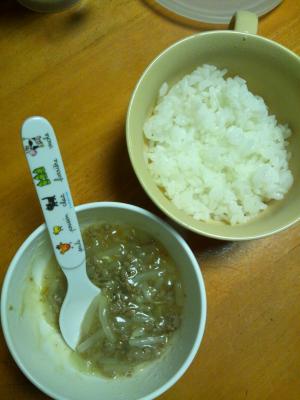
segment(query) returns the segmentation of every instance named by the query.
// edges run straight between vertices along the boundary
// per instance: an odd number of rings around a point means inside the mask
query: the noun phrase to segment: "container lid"
[[[177,14],[193,20],[195,20],[209,23],[228,24],[235,12],[239,10],[246,10],[254,12],[259,16],[266,14],[280,4],[282,0],[156,0],[160,5]]]

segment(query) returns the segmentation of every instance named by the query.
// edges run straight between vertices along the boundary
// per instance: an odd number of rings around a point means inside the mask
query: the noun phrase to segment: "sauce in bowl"
[[[137,367],[145,363],[159,358],[167,348],[173,335],[180,326],[184,296],[180,277],[174,261],[162,245],[155,239],[148,234],[129,225],[104,223],[88,227],[83,233],[83,238],[86,250],[87,262],[87,273],[92,282],[101,289],[101,293],[93,303],[83,322],[80,341],[76,351],[86,363],[90,371],[99,372],[107,377],[130,376]],[[58,329],[58,320],[60,308],[66,291],[66,279],[53,259],[44,272],[42,296],[47,320]]]

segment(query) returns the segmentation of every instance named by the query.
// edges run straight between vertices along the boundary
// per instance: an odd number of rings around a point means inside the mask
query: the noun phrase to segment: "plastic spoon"
[[[89,279],[86,272],[86,263],[85,250],[64,167],[53,128],[45,118],[39,117],[31,117],[24,122],[21,133],[25,152],[33,180],[44,216],[56,258],[67,279],[68,285],[67,293],[60,311],[59,322],[61,333],[67,344],[74,350],[79,340],[81,324],[88,308],[95,297],[100,293],[100,289],[95,286]]]

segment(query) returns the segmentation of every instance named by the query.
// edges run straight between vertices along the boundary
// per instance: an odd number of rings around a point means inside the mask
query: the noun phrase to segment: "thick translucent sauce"
[[[180,278],[174,262],[160,243],[147,234],[128,225],[108,224],[99,224],[87,228],[83,233],[87,259],[87,273],[94,284],[101,288],[101,295],[95,300],[85,318],[77,351],[81,358],[85,360],[90,371],[98,371],[107,377],[128,376],[141,364],[159,358],[167,347],[172,335],[180,327],[183,301],[184,297]],[[46,269],[43,282],[42,299],[45,305],[46,316],[49,322],[58,328],[58,320],[59,312],[66,290],[66,283],[65,278],[58,266],[53,269],[53,264]]]

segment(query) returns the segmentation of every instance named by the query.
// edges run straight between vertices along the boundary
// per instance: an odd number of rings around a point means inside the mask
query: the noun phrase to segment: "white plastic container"
[[[258,16],[261,16],[269,12],[281,3],[282,0],[204,0],[156,0],[160,5],[177,14],[190,19],[210,23],[226,24],[229,23],[233,15],[239,10],[245,10],[253,12]]]

